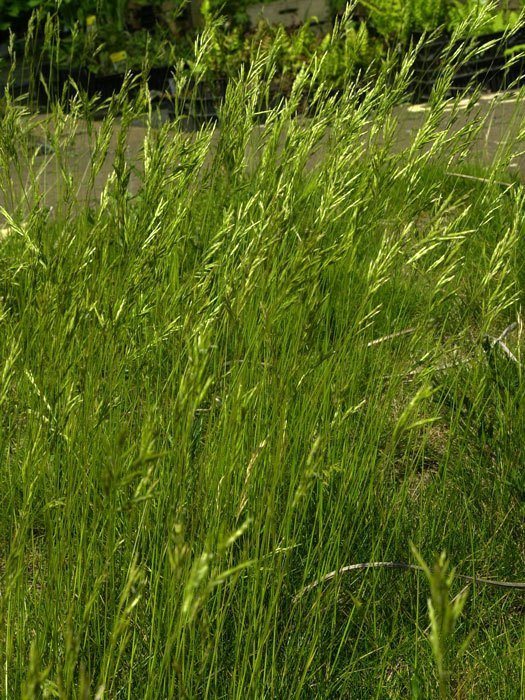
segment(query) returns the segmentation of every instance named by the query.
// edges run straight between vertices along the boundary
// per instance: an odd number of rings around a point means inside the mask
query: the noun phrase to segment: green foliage
[[[433,30],[446,24],[448,20],[449,0],[408,0],[405,4],[405,22],[409,30],[419,32]]]
[[[0,6],[0,29],[7,29],[10,25],[12,21],[21,17],[29,15],[31,11],[41,5],[41,0],[4,0]]]
[[[363,22],[356,25],[352,23],[347,23],[344,28],[342,38],[337,38],[333,42],[331,34],[327,34],[322,41],[316,53],[321,62],[320,75],[321,79],[329,81],[332,85],[340,87],[345,85],[361,69],[369,68],[378,62],[383,54],[382,46],[377,40],[370,37],[367,25]]]
[[[4,0],[0,8],[0,28],[5,29],[9,28],[14,20],[22,20],[27,21],[33,11],[39,9],[43,12],[57,13],[65,22],[72,23],[78,19],[84,20],[86,15],[92,12],[96,11],[97,7],[115,7],[115,4],[107,3],[101,4],[100,0]]]
[[[362,3],[368,11],[368,17],[371,24],[381,35],[388,39],[393,39],[397,38],[406,39],[411,32],[421,33],[435,30],[440,28],[450,30],[464,22],[470,17],[474,23],[479,20],[475,30],[476,33],[488,33],[494,31],[500,31],[509,26],[513,26],[518,20],[518,13],[500,9],[493,3],[477,0],[364,0]]]
[[[49,12],[56,13],[64,22],[71,24],[78,20],[84,21],[87,15],[96,13],[107,22],[112,22],[122,29],[126,10],[129,0],[18,0],[4,0],[0,8],[0,27],[7,28],[14,19],[21,18],[28,19],[32,11],[38,8]]]
[[[402,34],[405,26],[405,3],[401,0],[378,0],[378,2],[370,3],[364,3],[369,12],[369,20],[378,33],[386,37]]]
[[[477,0],[453,0],[448,11],[448,26],[452,28],[464,24],[468,27],[470,25],[476,26],[470,33],[482,35],[487,33],[503,31],[507,28],[515,26],[519,20],[519,15],[517,12],[500,9],[497,4],[486,2],[477,2]]]
[[[338,102],[319,75],[327,45],[318,50],[305,29],[298,37],[261,28],[220,109],[220,126],[186,132],[187,67],[174,65],[175,118],[159,127],[145,82],[136,96],[125,87],[95,123],[93,113],[101,104],[81,94],[52,105],[46,118],[30,116],[24,102],[7,92],[0,128],[0,659],[3,695],[8,698],[302,698],[434,698],[437,671],[442,697],[515,698],[523,679],[523,609],[513,590],[474,586],[464,618],[444,559],[430,575],[430,636],[427,641],[426,588],[416,572],[375,569],[324,579],[346,563],[405,560],[411,539],[421,552],[452,551],[459,573],[511,580],[522,573],[525,388],[522,371],[525,237],[524,187],[507,167],[523,150],[520,123],[506,130],[490,165],[474,167],[481,130],[493,123],[489,110],[442,97],[445,75],[428,109],[410,112],[410,134],[402,117],[410,76],[407,66],[393,75],[386,61],[365,87],[350,83]],[[258,122],[277,65],[297,68],[288,98],[266,108],[264,129]],[[358,57],[371,41],[362,28],[337,25],[329,41]],[[197,79],[221,30],[208,25],[198,38],[189,78]],[[459,672],[450,677],[461,649],[463,620],[473,633]],[[484,350],[485,335],[497,338],[505,328],[506,355],[497,345]],[[34,151],[38,138],[54,148],[50,156]],[[295,118],[305,94],[310,118]],[[306,584],[326,580],[299,597]]]
[[[271,27],[267,22],[260,22],[254,32],[244,35],[237,29],[222,32],[216,28],[211,33],[211,40],[206,53],[205,64],[212,73],[222,73],[228,75],[237,75],[241,65],[248,66],[255,61],[258,52],[273,47],[276,75],[285,76],[291,81],[301,68],[310,61],[314,61],[319,65],[317,81],[321,82],[325,80],[333,87],[343,87],[360,68],[371,67],[382,57],[382,44],[375,38],[371,38],[364,22],[357,25],[351,22],[345,23],[344,28],[320,37],[314,23],[306,23],[296,30],[286,30],[278,26]]]
[[[450,0],[375,0],[371,2],[366,1],[362,4],[368,9],[370,22],[381,35],[391,39],[397,37],[402,38],[407,37],[410,32],[420,32],[432,30],[447,25],[449,16]]]
[[[440,700],[448,700],[451,696],[451,676],[457,658],[464,652],[469,640],[468,636],[462,643],[458,643],[454,633],[468,597],[468,587],[464,588],[457,596],[451,597],[451,590],[454,578],[454,572],[450,570],[450,565],[444,552],[431,569],[423,560],[416,548],[412,546],[412,551],[418,563],[422,568],[429,582],[431,595],[428,601],[428,610],[430,622],[430,630],[428,637],[437,671],[439,694]]]

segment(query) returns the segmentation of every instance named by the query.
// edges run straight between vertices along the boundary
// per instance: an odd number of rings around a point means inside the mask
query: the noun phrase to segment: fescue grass
[[[313,65],[300,75],[290,100],[269,113],[255,168],[246,161],[246,148],[272,61],[271,51],[229,88],[213,150],[211,125],[191,139],[174,122],[145,132],[139,192],[128,193],[131,166],[124,148],[129,127],[137,114],[151,120],[146,93],[131,101],[123,93],[91,135],[93,152],[87,188],[101,165],[114,128],[118,134],[111,176],[97,206],[86,206],[78,195],[67,157],[71,134],[84,126],[89,107],[79,98],[67,113],[54,106],[49,133],[61,170],[58,201],[48,214],[40,197],[39,160],[23,147],[31,127],[18,106],[9,103],[0,130],[0,175],[7,234],[0,239],[0,448],[1,694],[7,698],[422,698],[521,698],[525,690],[523,592],[471,584],[463,612],[453,599],[462,589],[435,570],[432,628],[427,609],[428,582],[417,572],[374,570],[339,576],[296,597],[310,583],[347,564],[379,560],[412,561],[411,541],[429,564],[445,549],[459,573],[513,581],[524,579],[523,443],[525,434],[522,365],[525,216],[523,185],[506,171],[518,143],[503,149],[490,168],[469,165],[476,124],[451,138],[441,118],[446,84],[437,86],[431,111],[413,146],[397,154],[391,146],[391,109],[404,98],[410,62],[396,79],[388,71],[365,93],[350,85],[338,103],[318,89],[311,120],[294,120],[294,98],[312,79]],[[488,341],[516,322],[504,341],[516,359]],[[314,169],[304,167],[320,140],[324,147]],[[22,199],[13,183],[13,168],[28,185]]]

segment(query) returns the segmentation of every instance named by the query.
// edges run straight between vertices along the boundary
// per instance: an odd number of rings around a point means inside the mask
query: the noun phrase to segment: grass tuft
[[[474,115],[459,130],[454,128],[462,104],[445,96],[452,72],[444,72],[412,144],[399,143],[397,114],[410,85],[412,55],[395,75],[388,62],[376,82],[349,84],[338,101],[316,77],[316,61],[299,72],[289,98],[260,114],[276,57],[270,47],[228,87],[219,122],[190,135],[178,117],[158,127],[145,85],[132,94],[129,81],[97,122],[85,94],[52,104],[47,116],[29,114],[23,102],[8,98],[0,127],[0,469],[2,504],[0,527],[0,656],[4,697],[117,698],[292,698],[521,697],[524,689],[522,592],[473,584],[467,601],[459,595],[443,561],[432,575],[432,649],[425,639],[427,585],[417,574],[368,569],[294,601],[297,591],[352,562],[407,561],[412,540],[426,562],[445,549],[459,574],[510,581],[523,579],[523,428],[525,421],[522,368],[525,213],[522,183],[508,172],[520,141],[512,136],[488,166],[475,163],[483,119]],[[456,646],[455,632],[470,644],[452,666],[445,657]],[[43,139],[53,150],[35,153],[32,137]],[[310,96],[308,118],[296,115],[305,94]]]

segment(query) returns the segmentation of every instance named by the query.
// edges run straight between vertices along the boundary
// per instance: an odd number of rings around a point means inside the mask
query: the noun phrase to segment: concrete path
[[[64,152],[64,157],[61,163],[53,153],[38,152],[34,144],[33,166],[12,167],[10,184],[0,190],[0,205],[8,211],[13,211],[33,188],[37,187],[42,194],[42,206],[54,207],[62,196],[67,185],[67,174],[71,175],[72,194],[79,201],[94,204],[98,201],[113,170],[113,162],[118,134],[118,121],[109,136],[109,146],[107,155],[91,187],[88,187],[89,166],[92,156],[93,133],[91,140],[85,127],[77,125]],[[472,154],[472,159],[485,163],[490,163],[501,146],[511,138],[516,138],[525,122],[525,100],[519,101],[508,95],[483,95],[475,105],[470,105],[468,100],[463,101],[454,119],[450,119],[452,107],[445,108],[440,124],[448,129],[451,135],[472,123],[483,121],[484,125],[478,134]],[[393,110],[396,127],[394,146],[395,151],[402,151],[411,145],[415,135],[421,128],[429,115],[429,107],[425,105],[402,105]],[[129,189],[133,195],[140,186],[140,173],[142,169],[142,150],[145,134],[145,126],[135,125],[130,127],[127,142],[127,160],[137,169],[130,178]],[[254,127],[248,147],[249,155],[248,160],[255,167],[257,150],[263,136],[265,126]],[[525,179],[525,148],[522,153],[515,156],[511,166],[517,174]],[[307,167],[313,167],[323,156],[322,146],[311,158]],[[211,145],[209,161],[211,160],[220,131],[216,128]],[[45,128],[46,117],[38,117],[40,127],[35,130],[35,134]],[[94,134],[104,127],[101,122],[94,122]],[[188,133],[188,139],[196,138],[194,134]]]

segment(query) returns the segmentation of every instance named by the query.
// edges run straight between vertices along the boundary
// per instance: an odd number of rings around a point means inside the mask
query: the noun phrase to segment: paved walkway
[[[98,202],[113,168],[112,164],[117,142],[117,127],[109,135],[109,145],[107,155],[91,187],[88,187],[89,166],[92,156],[93,139],[82,125],[77,125],[60,161],[54,154],[41,151],[34,158],[32,168],[12,166],[10,186],[0,193],[0,205],[11,211],[22,201],[32,187],[37,187],[43,196],[42,205],[54,207],[63,195],[67,182],[64,173],[70,173],[73,194],[78,200],[93,203]],[[445,108],[440,122],[441,128],[447,128],[451,135],[475,122],[483,124],[477,136],[471,158],[484,163],[490,163],[500,147],[510,139],[517,137],[525,120],[525,100],[519,101],[507,95],[483,95],[475,105],[470,105],[468,100],[463,101],[457,114],[451,119],[452,107]],[[402,105],[394,110],[396,132],[393,142],[395,151],[404,150],[411,145],[415,135],[422,127],[429,114],[428,105]],[[140,176],[142,159],[141,152],[145,135],[145,126],[134,125],[129,128],[127,143],[127,161],[137,169],[131,176],[129,186],[131,193],[135,193],[140,186]],[[254,127],[248,147],[249,155],[248,161],[256,168],[257,149],[264,134],[264,126]],[[522,154],[516,154],[511,166],[517,174],[525,179],[525,148]],[[323,156],[323,146],[311,158],[307,167],[313,167]],[[215,129],[212,141],[209,163],[219,135],[219,129]],[[102,128],[102,122],[94,122],[94,134]],[[47,122],[45,117],[38,117],[41,127]],[[195,138],[194,134],[188,133],[188,139]],[[33,172],[34,179],[28,175]]]

